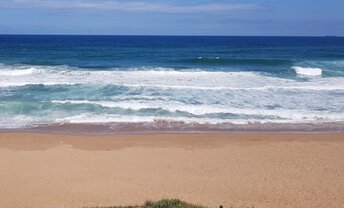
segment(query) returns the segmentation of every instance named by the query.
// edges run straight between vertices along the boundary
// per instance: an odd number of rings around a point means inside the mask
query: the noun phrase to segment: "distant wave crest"
[[[295,70],[296,74],[304,76],[321,76],[323,74],[323,70],[321,68],[317,68],[303,67],[291,67]]]

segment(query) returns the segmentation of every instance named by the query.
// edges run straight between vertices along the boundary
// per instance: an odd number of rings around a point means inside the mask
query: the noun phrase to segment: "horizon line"
[[[180,34],[64,34],[34,33],[0,33],[0,36],[10,35],[23,36],[147,36],[152,36],[179,37],[337,37],[341,38],[344,37],[344,35],[209,35],[203,34],[205,35]]]

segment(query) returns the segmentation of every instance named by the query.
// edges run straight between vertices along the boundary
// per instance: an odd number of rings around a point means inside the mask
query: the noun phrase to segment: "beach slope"
[[[331,208],[344,206],[344,133],[300,134],[255,133],[203,134],[151,134],[129,135],[80,135],[4,132],[0,136],[0,207],[11,207],[50,208],[141,204],[146,200],[158,200],[164,198],[178,198],[182,200],[215,208],[222,204],[224,208],[237,207],[254,207],[258,208],[287,207],[324,207]]]

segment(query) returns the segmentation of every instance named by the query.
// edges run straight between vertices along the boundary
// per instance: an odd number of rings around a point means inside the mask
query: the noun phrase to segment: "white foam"
[[[200,124],[224,124],[228,123],[233,124],[246,124],[259,123],[263,124],[270,123],[281,123],[279,124],[288,123],[315,123],[339,122],[343,120],[335,120],[327,118],[323,118],[321,119],[317,118],[301,119],[263,119],[265,120],[257,119],[231,119],[209,118],[205,118],[183,117],[172,117],[150,116],[136,116],[124,115],[106,114],[84,113],[79,115],[67,117],[56,119],[54,123],[61,123],[84,124],[97,124],[120,123],[133,123],[156,122],[160,121],[177,122],[183,122],[189,124],[195,123]]]
[[[207,59],[212,60],[216,59],[217,60],[222,59],[219,57],[198,57],[198,59]]]
[[[175,113],[176,111],[186,112],[195,115],[201,115],[221,113],[239,113],[244,111],[237,109],[229,109],[228,107],[224,106],[197,105],[188,105],[176,102],[170,101],[163,102],[155,101],[126,101],[122,102],[114,101],[99,101],[77,100],[72,100],[58,101],[56,100],[52,103],[60,103],[64,104],[68,103],[75,104],[92,104],[99,105],[103,107],[116,108],[120,108],[129,110],[133,110],[137,111],[147,109],[160,109]]]
[[[149,88],[172,89],[219,90],[344,90],[344,77],[323,78],[314,76],[320,73],[313,69],[305,69],[298,73],[307,74],[312,74],[314,79],[304,82],[294,80],[268,76],[264,73],[252,72],[227,72],[191,71],[174,71],[168,68],[159,68],[155,70],[144,68],[136,68],[123,71],[119,70],[109,71],[87,71],[74,68],[68,68],[67,66],[47,67],[39,66],[32,66],[24,71],[21,66],[18,70],[14,69],[2,71],[7,74],[16,74],[19,76],[0,76],[0,87],[8,87],[43,84],[44,85],[71,85],[78,84],[101,85],[114,85],[140,88],[143,87]]]
[[[209,114],[232,114],[242,116],[244,115],[249,116],[262,116],[262,119],[250,120],[251,121],[272,121],[263,117],[269,116],[273,118],[273,121],[288,122],[315,121],[340,121],[344,119],[344,114],[337,114],[326,111],[313,113],[311,110],[301,109],[265,109],[261,108],[235,107],[220,105],[188,105],[181,103],[170,101],[158,102],[160,101],[144,101],[126,102],[104,101],[75,100],[56,101],[56,100],[52,103],[60,103],[64,104],[68,103],[73,104],[93,104],[111,108],[118,108],[137,111],[147,109],[153,109],[157,110],[159,109],[168,111],[172,113],[181,112],[185,112],[197,116],[205,116]],[[214,120],[206,117],[202,120],[209,122]],[[225,119],[216,119],[218,123],[224,122]],[[236,119],[226,119],[232,121]],[[196,118],[187,118],[191,120]]]
[[[0,119],[0,126],[16,125],[17,120],[19,125],[30,124],[40,122],[46,123],[55,121],[81,123],[85,122],[92,123],[123,122],[153,122],[157,120],[164,120],[206,123],[227,123],[243,124],[251,122],[295,123],[308,122],[323,122],[344,121],[344,96],[344,77],[329,77],[313,76],[308,79],[289,79],[269,76],[268,74],[255,72],[213,72],[196,70],[192,71],[174,71],[168,68],[135,68],[127,70],[99,71],[90,71],[64,66],[49,67],[43,66],[0,66],[0,71],[5,72],[0,78],[0,87],[9,87],[31,85],[63,85],[86,84],[78,88],[70,88],[73,90],[80,89],[80,94],[66,93],[66,98],[53,95],[54,103],[88,104],[97,105],[107,108],[121,108],[119,109],[102,109],[100,115],[91,112],[87,113],[81,107],[83,114],[77,115],[69,108],[64,111],[64,107],[58,106],[51,114],[47,108],[47,117],[37,118],[32,117],[25,118],[17,117],[13,120]],[[101,93],[97,94],[99,88],[107,85],[118,86],[128,88],[113,88],[116,92],[105,95]],[[1,93],[16,93],[18,89],[4,89]],[[138,111],[152,108],[152,111],[143,111],[138,114],[143,116],[130,116]],[[116,115],[117,110],[122,114],[127,112],[120,109],[128,110],[128,115]],[[219,115],[208,115],[211,114],[233,114],[239,116]],[[4,101],[0,101],[7,105],[12,105]],[[94,96],[86,96],[94,92]],[[169,111],[167,113],[160,110]],[[172,117],[162,117],[167,115]],[[110,112],[114,114],[105,114]],[[177,117],[181,115],[185,117]]]
[[[39,120],[32,117],[23,115],[13,115],[11,116],[4,116],[0,117],[0,129],[14,129],[19,128],[34,127],[35,125],[38,121]]]
[[[296,74],[304,76],[321,76],[322,74],[322,70],[321,68],[317,68],[303,67],[291,67],[295,70]]]
[[[86,113],[80,115],[68,117],[56,120],[57,123],[85,124],[95,124],[118,123],[140,123],[165,121],[172,122],[196,123],[201,124],[220,124],[224,123],[243,124],[247,124],[253,122],[258,122],[253,120],[249,121],[245,120],[232,120],[214,119],[210,119],[181,117],[175,118],[177,117],[170,117],[148,116],[125,116],[121,115],[103,114],[98,114]]]
[[[0,69],[0,76],[20,76],[33,74],[35,72],[35,68],[29,68],[27,69],[11,70],[6,70]]]

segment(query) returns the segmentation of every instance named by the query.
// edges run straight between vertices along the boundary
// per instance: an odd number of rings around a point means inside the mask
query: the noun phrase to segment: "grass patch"
[[[178,199],[162,199],[164,200],[156,201],[157,202],[151,201],[146,201],[143,205],[127,206],[118,206],[100,207],[92,207],[95,208],[207,208],[207,207],[196,205],[185,202]]]

